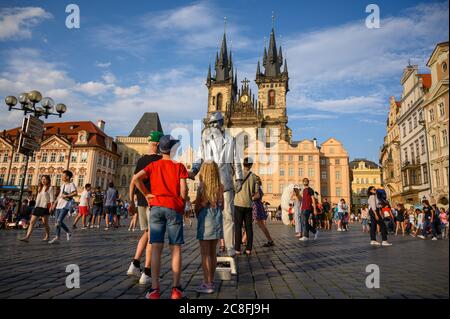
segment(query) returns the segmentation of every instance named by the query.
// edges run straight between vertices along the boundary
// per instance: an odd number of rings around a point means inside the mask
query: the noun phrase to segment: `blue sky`
[[[227,17],[227,33],[239,79],[247,78],[254,80],[257,60],[263,53],[264,38],[269,36],[274,10],[277,45],[281,44],[289,66],[290,88],[287,99],[289,122],[296,140],[317,138],[320,143],[332,136],[343,142],[351,157],[364,157],[377,162],[379,149],[383,141],[389,97],[401,95],[400,77],[409,60],[428,73],[425,64],[436,43],[448,40],[448,1],[375,1],[381,12],[381,28],[369,29],[365,27],[367,1],[354,0],[338,1],[131,1],[75,1],[81,11],[81,29],[65,28],[67,2],[55,1],[2,1],[0,5],[0,97],[36,89],[70,106],[65,120],[105,120],[107,133],[113,136],[128,135],[144,111],[158,111],[166,131],[179,126],[190,128],[194,119],[201,119],[206,112],[207,90],[204,84],[208,65],[219,48],[224,27],[222,18]],[[16,112],[3,112],[0,118],[0,129],[19,125],[21,116]]]

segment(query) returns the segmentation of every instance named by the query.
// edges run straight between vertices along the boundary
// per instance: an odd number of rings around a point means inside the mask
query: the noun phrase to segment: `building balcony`
[[[419,168],[421,164],[420,162],[420,158],[418,158],[411,160],[407,160],[402,163],[401,169],[403,170],[410,169],[414,169]]]

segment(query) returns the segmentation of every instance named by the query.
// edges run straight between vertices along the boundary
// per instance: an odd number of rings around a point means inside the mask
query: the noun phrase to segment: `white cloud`
[[[338,117],[337,116],[333,114],[301,114],[295,113],[297,114],[291,114],[289,115],[289,119],[298,120],[304,120],[311,121],[318,120],[335,119]]]
[[[102,78],[106,83],[110,84],[114,84],[117,80],[115,76],[110,72],[106,72],[102,77]]]
[[[92,81],[88,81],[90,82],[80,83],[73,89],[75,90],[83,93],[89,96],[94,96],[102,94],[106,92],[112,87],[111,85],[100,82]]]
[[[117,87],[114,89],[114,93],[118,96],[122,97],[126,97],[135,95],[139,94],[141,90],[139,86],[137,85],[132,85],[134,86],[126,87]]]
[[[17,7],[13,8],[5,8],[0,10],[0,40],[24,38],[30,38],[32,34],[31,29],[44,20],[52,18],[50,13],[39,7]]]
[[[111,62],[107,62],[103,63],[97,62],[95,65],[100,68],[107,68],[111,66]]]

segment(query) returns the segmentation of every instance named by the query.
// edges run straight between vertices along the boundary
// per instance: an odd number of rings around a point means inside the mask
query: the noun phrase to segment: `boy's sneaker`
[[[148,300],[155,299],[160,299],[160,292],[159,288],[157,289],[150,288],[145,295],[145,299],[150,299]]]
[[[201,293],[210,294],[214,293],[214,289],[213,284],[209,284],[203,283],[196,289],[196,292]]]
[[[307,237],[303,237],[298,240],[300,241],[307,241],[310,239]]]
[[[131,264],[127,272],[127,275],[130,276],[134,276],[139,277],[141,274],[141,272],[139,268],[135,266],[134,265],[132,261]]]
[[[383,241],[381,245],[385,247],[388,247],[393,245],[387,241]]]
[[[52,244],[58,241],[59,238],[57,237],[55,237],[47,243]]]
[[[94,228],[94,225],[90,225],[89,228],[92,228],[90,229]]]
[[[380,246],[381,244],[379,242],[375,241],[371,241],[370,244],[373,246]]]
[[[99,229],[100,227],[100,225],[97,225],[96,228]]]
[[[71,233],[67,233],[66,236],[67,241],[71,241],[70,240],[72,236],[72,234]]]
[[[434,241],[438,240],[437,237],[433,237],[432,240]]]
[[[314,236],[314,240],[317,240],[318,238],[319,232],[317,229],[316,232]]]
[[[89,227],[84,226],[80,229],[84,230],[88,228]]]
[[[152,281],[150,276],[147,275],[143,272],[140,278],[139,283],[139,284],[144,285],[151,284]]]
[[[426,239],[425,236],[421,235],[418,235],[417,237],[425,240]]]
[[[180,287],[174,287],[172,288],[171,299],[188,299],[185,295],[183,291],[182,291]]]
[[[343,230],[340,228],[338,228],[337,231],[340,232]]]

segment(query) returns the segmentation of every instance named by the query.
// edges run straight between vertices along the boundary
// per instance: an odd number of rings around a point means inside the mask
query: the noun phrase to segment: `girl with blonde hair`
[[[219,239],[223,238],[223,217],[222,213],[224,200],[223,195],[224,188],[221,182],[219,168],[215,162],[211,161],[205,161],[201,167],[199,174],[199,184],[194,210],[198,220],[197,229],[197,238],[200,244],[203,273],[203,282],[197,290],[197,292],[210,294],[215,292],[214,276],[217,263],[216,250],[217,244]]]

